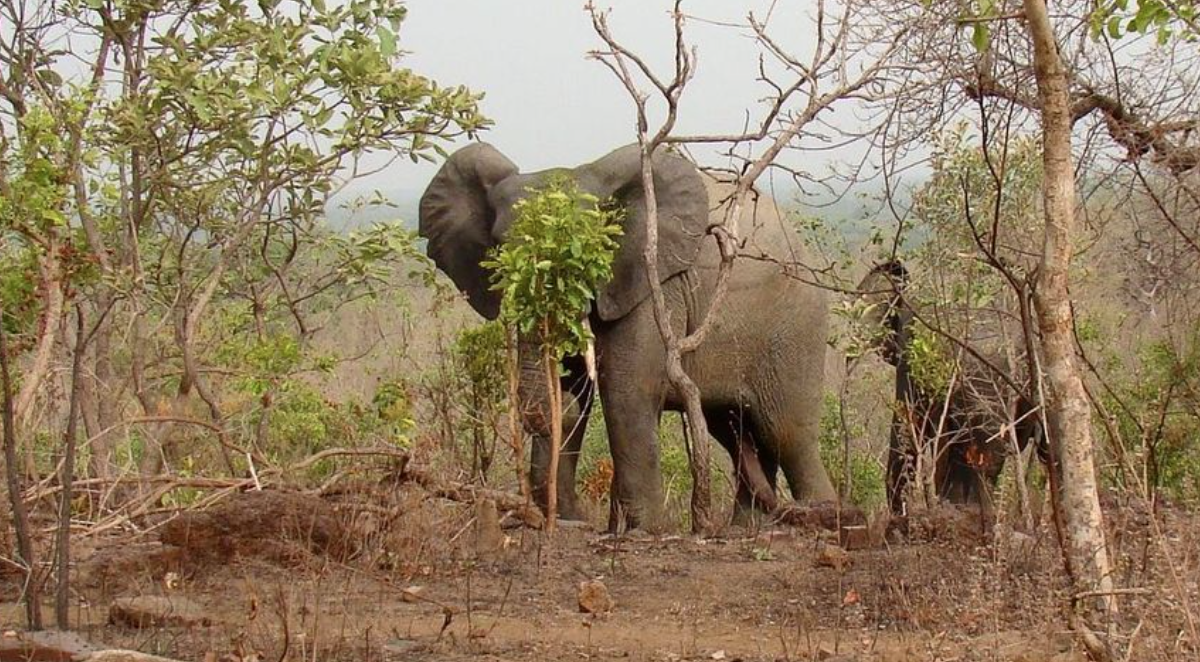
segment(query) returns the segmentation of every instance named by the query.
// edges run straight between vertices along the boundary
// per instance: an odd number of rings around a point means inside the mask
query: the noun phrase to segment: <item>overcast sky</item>
[[[486,95],[481,108],[496,125],[483,136],[526,171],[588,162],[616,147],[635,140],[633,106],[621,84],[606,67],[586,56],[601,45],[581,0],[408,0],[409,15],[399,35],[401,47],[409,52],[404,64],[444,85],[462,84]],[[681,132],[737,132],[743,127],[747,108],[755,107],[770,91],[756,81],[758,50],[746,33],[705,22],[742,22],[750,10],[764,17],[771,1],[687,0],[684,11],[706,20],[689,20],[687,38],[698,50],[698,74],[684,96],[679,125]],[[607,0],[598,6],[611,8],[611,30],[622,43],[651,60],[668,77],[674,44],[669,0]],[[786,2],[789,13],[778,7],[772,22],[779,39],[800,53],[811,49],[807,16],[815,2]],[[413,164],[406,160],[364,183],[373,188],[414,193],[422,190],[437,167]]]

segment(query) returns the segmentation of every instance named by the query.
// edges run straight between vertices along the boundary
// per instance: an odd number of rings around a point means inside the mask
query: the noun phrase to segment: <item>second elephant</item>
[[[589,318],[595,337],[598,384],[588,379],[579,357],[568,357],[563,387],[573,399],[557,481],[560,512],[565,518],[579,516],[574,486],[580,446],[595,390],[602,401],[614,467],[609,528],[655,525],[664,506],[657,446],[658,419],[664,409],[681,410],[683,401],[667,379],[664,344],[656,323],[643,259],[648,214],[641,178],[641,152],[636,146],[623,147],[593,162],[572,168],[524,174],[494,147],[479,142],[454,152],[430,183],[420,202],[420,234],[428,239],[427,253],[464,293],[475,310],[489,319],[499,315],[500,296],[489,288],[490,272],[479,265],[490,249],[507,240],[515,203],[556,175],[569,175],[580,189],[620,208],[623,232],[611,280],[596,295]],[[773,508],[775,476],[781,469],[796,500],[830,501],[835,495],[817,448],[826,342],[827,304],[824,292],[788,275],[803,259],[798,238],[791,234],[772,200],[752,193],[738,222],[742,247],[731,271],[728,294],[703,345],[685,357],[685,368],[700,389],[709,429],[743,468],[738,475],[738,509]],[[724,202],[734,188],[701,174],[691,162],[661,149],[652,159],[658,212],[658,268],[670,317],[678,336],[691,332],[709,311],[717,281],[721,255],[710,228],[722,220]],[[543,408],[545,388],[524,379],[520,390],[526,427],[534,437],[532,468],[535,492],[544,508],[549,433]],[[520,355],[523,375],[539,375],[531,352]]]
[[[909,275],[901,262],[891,261],[876,266],[857,288],[873,301],[868,321],[883,327],[877,346],[884,359],[896,368],[894,412],[890,432],[887,468],[887,491],[890,510],[897,515],[905,513],[907,485],[915,470],[919,448],[924,446],[932,460],[933,497],[960,503],[969,502],[986,504],[1015,442],[1018,449],[1024,449],[1029,442],[1040,443],[1041,427],[1034,404],[995,375],[992,368],[971,357],[962,361],[948,390],[929,390],[914,377],[912,333],[915,314],[904,294]],[[1003,359],[994,359],[993,366],[1008,367]]]

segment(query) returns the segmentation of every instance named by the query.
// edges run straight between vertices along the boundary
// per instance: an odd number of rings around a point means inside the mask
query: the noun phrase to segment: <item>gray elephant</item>
[[[933,443],[933,485],[938,497],[956,503],[979,503],[986,506],[1013,445],[1004,427],[1012,422],[1019,450],[1041,438],[1040,420],[1031,401],[994,376],[992,369],[973,357],[965,357],[951,392],[931,392],[914,379],[910,344],[914,310],[903,294],[908,281],[907,269],[897,260],[875,266],[857,288],[874,304],[867,320],[884,328],[876,346],[885,360],[896,368],[895,408],[891,427],[887,468],[887,494],[892,513],[901,514],[905,511],[906,486],[914,469],[916,454],[913,433]],[[988,362],[1006,370],[1007,360],[993,355]]]
[[[581,167],[524,174],[494,147],[479,142],[456,151],[433,178],[420,201],[419,230],[436,265],[451,278],[477,312],[490,319],[498,316],[500,301],[480,263],[491,248],[504,241],[513,219],[513,204],[556,174],[570,175],[581,189],[620,207],[623,232],[611,279],[598,293],[588,319],[595,335],[597,384],[588,378],[580,357],[568,357],[562,386],[568,407],[557,485],[560,517],[579,517],[574,485],[580,447],[595,390],[601,398],[614,466],[609,529],[659,526],[664,504],[656,436],[662,410],[682,410],[682,401],[667,379],[664,344],[656,323],[643,259],[647,222],[639,148],[629,145]],[[743,247],[732,269],[727,296],[703,345],[685,358],[685,367],[701,391],[709,431],[731,454],[737,466],[737,513],[776,509],[775,476],[781,469],[796,501],[828,501],[836,496],[819,457],[817,439],[826,344],[827,304],[823,291],[789,277],[784,270],[802,260],[798,240],[788,233],[772,200],[757,195],[747,202],[738,230]],[[663,149],[652,159],[658,208],[658,269],[672,322],[679,336],[691,331],[707,312],[714,294],[720,262],[718,244],[708,230],[721,219],[731,187],[700,173],[692,163]],[[519,351],[522,368],[519,392],[525,427],[534,438],[531,475],[539,504],[544,508],[549,439],[543,383],[534,352]]]

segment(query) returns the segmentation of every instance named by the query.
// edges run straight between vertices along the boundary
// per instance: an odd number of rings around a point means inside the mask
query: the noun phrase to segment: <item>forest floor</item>
[[[839,546],[837,533],[787,528],[729,529],[717,537],[628,535],[612,537],[589,525],[562,526],[552,540],[533,528],[480,526],[487,510],[434,498],[411,485],[371,499],[259,493],[234,495],[212,517],[161,523],[138,532],[115,529],[76,541],[75,626],[94,643],[198,661],[301,660],[427,661],[476,660],[792,660],[1077,662],[1083,660],[1062,624],[1067,597],[1053,535],[984,534],[978,511],[942,507],[908,521],[905,533],[873,525],[872,534]],[[1154,520],[1133,506],[1107,504],[1120,586],[1152,589],[1125,601],[1126,632],[1135,632],[1133,660],[1194,660],[1198,642],[1188,640],[1186,621],[1200,594],[1200,517],[1164,507]],[[113,624],[113,603],[137,596],[160,596],[179,604],[177,616]],[[604,614],[581,613],[580,583],[592,580],[601,582],[613,604]],[[0,604],[0,621],[7,628],[21,619],[17,603]],[[14,597],[15,577],[0,579],[0,594]],[[605,612],[603,590],[583,600]]]

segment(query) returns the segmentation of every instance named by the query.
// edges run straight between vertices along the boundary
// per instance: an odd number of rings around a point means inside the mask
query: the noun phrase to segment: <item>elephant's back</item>
[[[743,296],[771,299],[782,297],[809,310],[827,306],[825,291],[811,284],[814,279],[810,268],[813,263],[802,238],[794,225],[771,197],[752,191],[745,199],[733,230],[738,239],[739,245],[731,288],[737,288]],[[710,208],[710,223],[715,225],[727,222],[734,185],[706,176]],[[703,280],[715,280],[721,261],[720,249],[715,237],[709,236],[704,242],[696,263],[697,272]]]
[[[796,228],[773,198],[757,191],[751,191],[745,198],[733,229],[740,242],[739,255],[758,261],[768,261],[789,269],[802,269],[812,264],[808,257],[808,252]],[[735,190],[733,185],[705,175],[710,209],[710,225],[726,224],[732,202],[731,197]],[[712,268],[719,264],[720,257],[715,240],[705,242],[705,252],[701,257],[703,267]]]
[[[743,391],[751,382],[780,380],[785,372],[792,381],[800,372],[817,381],[823,373],[828,319],[827,291],[813,285],[807,255],[801,238],[770,197],[752,194],[746,201],[735,228],[740,245],[728,286],[728,292],[716,313],[712,328],[691,367],[699,384],[703,382],[714,395],[744,401],[751,395]],[[680,293],[693,321],[707,314],[712,302],[721,262],[718,244],[712,236],[705,238],[695,267],[680,281]],[[722,223],[733,187],[710,179],[708,183],[712,223]],[[730,385],[729,374],[745,374],[749,382],[738,381],[739,391],[721,394],[721,389]]]

